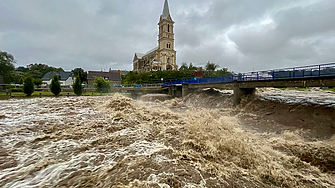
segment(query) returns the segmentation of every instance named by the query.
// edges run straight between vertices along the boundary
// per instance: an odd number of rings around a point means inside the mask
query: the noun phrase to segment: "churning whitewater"
[[[295,187],[335,187],[335,145],[334,104],[331,104],[334,94],[315,90],[328,99],[327,103],[317,106],[312,102],[304,104],[292,102],[302,99],[305,94],[291,96],[292,91],[270,90],[259,90],[258,97],[242,100],[241,106],[233,107],[231,93],[223,91],[208,90],[202,92],[191,94],[183,99],[174,99],[163,101],[134,100],[119,94],[103,97],[80,97],[40,98],[0,101],[0,187],[31,187],[155,187],[159,188],[180,187]],[[316,101],[312,96],[306,92],[305,101]]]

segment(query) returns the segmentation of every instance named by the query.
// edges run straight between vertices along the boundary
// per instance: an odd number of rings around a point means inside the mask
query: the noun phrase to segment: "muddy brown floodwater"
[[[335,187],[335,142],[334,109],[329,103],[320,105],[295,103],[282,101],[285,94],[277,95],[280,99],[270,98],[271,94],[282,91],[259,91],[258,97],[243,100],[240,106],[232,108],[231,93],[224,91],[208,90],[192,94],[183,99],[175,99],[163,101],[156,100],[150,95],[150,102],[132,100],[119,94],[103,97],[80,97],[40,98],[0,101],[0,187],[39,187],[155,187],[159,188],[180,187],[190,188],[205,187],[323,187]],[[293,98],[287,94],[286,98]]]

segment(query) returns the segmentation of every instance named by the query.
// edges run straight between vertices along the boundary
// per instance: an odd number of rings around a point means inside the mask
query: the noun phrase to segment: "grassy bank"
[[[52,92],[48,91],[36,91],[31,95],[33,96],[27,97],[25,93],[21,92],[12,92],[11,94],[11,98],[24,98],[41,97],[53,97],[54,95]],[[105,93],[89,92],[85,92],[87,93],[83,93],[82,96],[105,96],[112,95],[112,93]],[[62,92],[58,95],[61,96],[77,96],[72,92]],[[8,99],[6,92],[0,92],[0,100]]]

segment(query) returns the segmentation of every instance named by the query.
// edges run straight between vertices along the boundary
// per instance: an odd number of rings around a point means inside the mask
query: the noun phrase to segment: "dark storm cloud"
[[[261,0],[185,0],[181,1],[169,0],[170,12],[175,22],[175,48],[177,52],[177,62],[180,66],[184,62],[191,62],[196,65],[204,65],[208,60],[235,71],[250,71],[254,69],[268,69],[329,62],[335,60],[335,1],[331,0],[297,1],[285,0],[279,1],[271,0],[267,1]],[[158,29],[157,25],[164,1],[150,0],[145,1],[135,0],[97,0],[93,1],[85,0],[61,0],[53,1],[37,0],[31,1],[15,0],[1,0],[0,5],[0,49],[12,53],[18,61],[18,65],[26,65],[32,63],[39,62],[69,70],[80,66],[86,70],[131,69],[134,52],[144,53],[157,45]]]

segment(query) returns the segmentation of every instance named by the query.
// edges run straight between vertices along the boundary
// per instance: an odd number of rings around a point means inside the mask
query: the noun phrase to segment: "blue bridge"
[[[168,89],[170,94],[173,96],[185,96],[193,90],[204,88],[230,89],[234,89],[235,102],[237,105],[240,101],[242,96],[253,93],[256,87],[274,87],[278,88],[291,87],[335,87],[335,63],[330,63],[328,64],[324,64],[308,66],[290,68],[244,73],[234,74],[217,77],[199,78],[194,78],[169,82],[162,85],[162,89]]]
[[[186,83],[190,84],[209,83],[227,82],[240,81],[248,81],[269,80],[282,79],[303,78],[312,77],[331,76],[335,76],[335,63],[331,63],[329,64],[325,64],[309,66],[298,67],[281,69],[253,72],[234,74],[216,77],[200,78],[196,78],[181,80],[173,81],[163,84],[162,87],[166,87],[177,84],[181,84]]]

